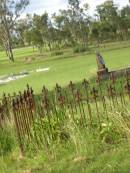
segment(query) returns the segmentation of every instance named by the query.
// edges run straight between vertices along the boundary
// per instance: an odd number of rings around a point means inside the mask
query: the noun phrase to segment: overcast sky
[[[43,14],[45,10],[46,11],[50,14],[53,14],[54,12],[58,12],[59,9],[64,9],[68,6],[67,5],[68,0],[30,0],[30,5],[27,7],[26,12],[28,13],[32,13]],[[89,11],[89,12],[92,16],[94,14],[94,10],[96,6],[104,2],[106,0],[79,0],[83,3],[88,3],[90,8]],[[119,7],[120,7],[124,6],[128,4],[128,0],[114,0],[115,3],[119,5]]]

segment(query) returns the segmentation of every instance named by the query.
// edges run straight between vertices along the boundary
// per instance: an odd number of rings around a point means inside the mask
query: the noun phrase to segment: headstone
[[[98,68],[97,74],[99,79],[102,79],[107,77],[108,75],[108,69],[105,64],[105,62],[103,58],[100,53],[96,53],[96,57]]]
[[[100,70],[106,68],[105,65],[105,63],[103,57],[99,54],[101,53],[96,53],[97,57],[96,59],[97,59],[98,70]]]
[[[126,77],[130,79],[130,68],[126,68],[118,70],[112,71],[108,71],[108,69],[105,64],[104,60],[100,53],[96,53],[96,57],[98,69],[97,74],[98,79],[97,80],[98,82],[103,80],[110,79],[111,75],[113,75],[115,77],[128,76]]]

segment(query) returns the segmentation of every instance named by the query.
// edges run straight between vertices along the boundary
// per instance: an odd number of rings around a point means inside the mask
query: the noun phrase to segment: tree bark
[[[5,15],[3,19],[4,19],[4,23],[3,21],[4,25],[4,27],[6,35],[6,40],[5,40],[7,45],[6,49],[7,47],[7,49],[9,60],[12,60],[10,61],[14,62],[14,58],[12,48],[12,42],[10,34],[10,32],[7,21]]]
[[[14,58],[12,48],[12,46],[9,39],[8,46],[9,58],[12,62],[14,62]]]

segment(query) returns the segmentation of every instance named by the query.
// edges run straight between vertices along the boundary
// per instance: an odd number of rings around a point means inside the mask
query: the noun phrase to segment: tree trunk
[[[12,48],[12,42],[11,38],[10,31],[8,24],[8,23],[5,16],[4,17],[4,27],[6,35],[6,40],[5,40],[7,43],[7,50],[9,59],[13,62],[14,62],[14,58]]]
[[[50,52],[52,50],[50,41],[48,44],[48,45]]]
[[[9,59],[13,62],[14,62],[14,58],[12,48],[11,42],[12,41],[8,40],[8,51]]]

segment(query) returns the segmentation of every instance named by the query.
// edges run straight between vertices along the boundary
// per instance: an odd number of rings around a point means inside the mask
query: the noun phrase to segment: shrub
[[[87,50],[87,48],[83,47],[81,47],[80,50],[80,52],[86,52]]]
[[[119,129],[114,125],[115,124],[111,122],[107,124],[105,123],[102,124],[102,129],[100,133],[101,141],[104,142],[111,144],[119,143],[118,142],[121,138],[122,140],[123,135],[122,134],[120,130],[119,132]]]
[[[78,53],[87,51],[87,48],[81,46],[78,46],[74,47],[73,51],[74,53]]]
[[[56,52],[52,52],[51,55],[52,56],[57,56],[65,54],[61,51],[54,51]]]
[[[79,53],[79,47],[77,46],[78,47],[74,47],[73,50],[74,53]]]

